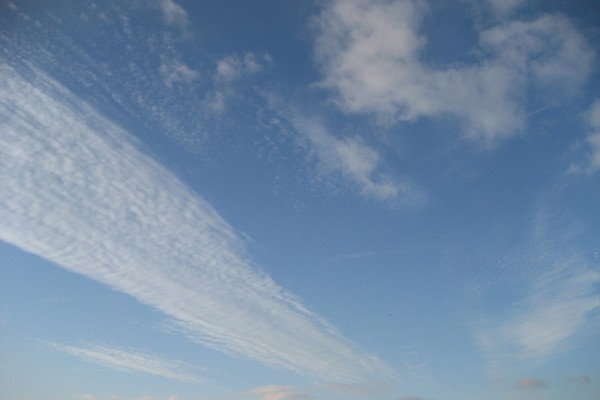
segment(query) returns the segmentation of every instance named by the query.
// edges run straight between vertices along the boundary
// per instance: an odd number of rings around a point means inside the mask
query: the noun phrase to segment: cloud
[[[159,0],[159,5],[165,19],[168,24],[172,25],[176,25],[181,27],[185,27],[188,22],[188,15],[184,8],[183,8],[174,1],[172,0]]]
[[[412,121],[425,117],[453,116],[461,122],[463,135],[485,145],[492,145],[500,139],[512,136],[524,131],[527,113],[525,104],[528,91],[550,87],[560,93],[572,93],[584,83],[590,72],[594,55],[589,45],[565,17],[558,15],[544,15],[534,20],[509,22],[481,33],[479,47],[481,59],[470,65],[435,67],[423,63],[420,58],[426,44],[426,38],[420,34],[421,23],[427,11],[426,1],[408,0],[394,2],[378,1],[352,0],[348,1],[334,1],[323,10],[317,21],[316,54],[323,77],[319,85],[331,92],[337,105],[346,113],[373,114],[382,122]]]
[[[591,382],[591,378],[586,374],[585,374],[578,377],[574,377],[570,378],[567,379],[567,382],[572,383],[577,383],[590,384]]]
[[[294,388],[287,386],[270,385],[253,389],[249,391],[243,392],[239,394],[239,397],[246,398],[251,398],[261,400],[282,400],[305,399],[310,399],[310,395],[297,392]]]
[[[528,378],[521,378],[514,384],[514,388],[518,390],[532,390],[541,389],[546,387],[546,384],[536,379]]]
[[[585,262],[579,257],[575,257],[552,264],[540,265],[532,271],[531,288],[527,296],[505,317],[485,328],[478,337],[493,367],[497,367],[508,361],[543,361],[569,348],[574,337],[584,329],[588,315],[600,306],[600,299],[595,292],[595,287],[600,281],[600,272],[587,268]],[[546,262],[550,264],[549,257]]]
[[[423,398],[419,397],[411,396],[407,396],[409,397],[402,397],[395,399],[398,400],[424,400]]]
[[[581,172],[590,174],[594,173],[600,169],[600,100],[596,100],[592,105],[586,114],[586,122],[591,132],[588,135],[586,140],[589,150],[587,159],[580,163],[572,165],[569,170],[571,172]]]
[[[195,80],[199,79],[199,72],[178,61],[174,61],[169,63],[162,63],[159,69],[164,81],[165,86],[171,88],[174,83],[180,83],[188,84]]]
[[[200,382],[201,378],[195,373],[199,368],[187,363],[180,361],[168,360],[158,356],[122,348],[102,346],[80,347],[71,346],[53,343],[47,343],[52,348],[71,355],[106,366],[126,371],[140,372],[185,382]]]
[[[81,400],[96,400],[96,397],[91,394],[87,393],[81,393],[74,396],[74,399]]]
[[[529,0],[487,0],[487,2],[492,9],[496,16],[501,17],[505,17],[512,13],[526,4]]]
[[[294,296],[282,288],[256,266],[247,253],[242,238],[204,199],[184,185],[163,167],[141,152],[131,135],[102,116],[58,83],[39,71],[29,70],[27,80],[12,67],[3,64],[0,68],[0,132],[0,181],[10,196],[0,196],[0,239],[67,269],[102,283],[166,314],[192,340],[230,355],[254,360],[264,364],[334,381],[355,381],[371,375],[393,374],[390,368],[377,357],[359,349],[319,316],[310,311]]]
[[[244,78],[248,78],[259,73],[272,62],[271,55],[265,54],[261,57],[257,57],[253,52],[248,52],[242,57],[235,55],[228,55],[223,57],[216,62],[215,69],[213,76],[213,83],[216,88],[206,94],[203,102],[204,106],[215,114],[219,115],[225,112],[227,104],[230,99],[238,96],[237,90],[235,84]]]
[[[248,52],[242,57],[235,55],[229,55],[224,57],[217,61],[215,70],[214,79],[217,82],[233,82],[245,76],[249,76],[261,72],[266,64],[270,64],[272,58],[268,55],[264,55],[261,60],[253,52]]]
[[[404,204],[419,203],[423,196],[409,182],[398,182],[379,171],[381,162],[379,153],[374,149],[370,147],[358,136],[339,139],[329,133],[323,123],[313,118],[307,118],[297,114],[292,120],[292,125],[296,131],[308,139],[310,148],[314,151],[321,170],[324,174],[338,173],[358,188],[363,197],[379,200],[394,200]]]

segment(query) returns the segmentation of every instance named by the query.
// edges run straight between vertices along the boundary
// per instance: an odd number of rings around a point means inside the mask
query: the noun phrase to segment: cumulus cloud
[[[188,15],[184,8],[179,5],[173,0],[159,0],[159,5],[165,19],[168,24],[172,25],[176,25],[182,27],[186,27],[188,20]]]
[[[514,384],[514,388],[518,390],[526,390],[524,391],[540,389],[547,387],[545,383],[536,379],[528,378],[521,378]]]
[[[0,70],[0,132],[0,180],[8,196],[0,196],[0,239],[70,270],[102,283],[166,314],[194,341],[225,353],[315,377],[325,377],[334,381],[355,381],[374,374],[392,374],[390,368],[377,357],[359,349],[325,321],[310,311],[294,296],[282,288],[256,266],[245,250],[244,241],[210,204],[179,181],[163,167],[140,151],[130,134],[102,116],[58,83],[39,71],[31,70],[27,80],[11,66],[1,65]]]
[[[128,349],[103,346],[77,347],[53,343],[48,343],[50,347],[77,357],[109,367],[127,371],[140,372],[153,375],[186,382],[197,382],[202,381],[196,372],[199,368],[190,364],[180,361],[169,360],[162,357]]]
[[[524,130],[526,117],[525,100],[529,90],[551,87],[562,93],[571,93],[584,83],[590,72],[594,55],[592,49],[567,19],[559,15],[544,15],[535,20],[509,22],[481,33],[480,42],[481,60],[475,64],[442,68],[426,65],[420,58],[427,39],[419,33],[421,22],[427,10],[426,1],[408,0],[394,2],[380,1],[353,0],[349,1],[334,1],[324,9],[319,18],[315,52],[323,75],[320,86],[331,91],[338,106],[345,112],[352,113],[373,114],[383,121],[412,121],[423,117],[454,116],[462,123],[464,135],[489,146],[502,138],[510,137]]]
[[[253,389],[249,391],[243,392],[239,394],[239,397],[245,398],[249,398],[261,400],[283,400],[304,399],[308,399],[311,397],[307,394],[300,393],[293,388],[294,387],[286,386],[270,385]]]
[[[379,200],[395,200],[404,204],[417,203],[422,200],[422,196],[409,182],[398,182],[387,175],[379,171],[381,162],[379,153],[374,149],[370,147],[358,136],[343,138],[337,138],[328,132],[324,124],[317,120],[298,115],[291,120],[295,130],[308,139],[310,146],[317,158],[322,172],[327,173],[338,173],[357,187],[363,196]]]

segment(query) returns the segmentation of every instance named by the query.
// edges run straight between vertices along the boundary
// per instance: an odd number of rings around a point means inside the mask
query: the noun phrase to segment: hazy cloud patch
[[[541,389],[546,387],[547,385],[543,382],[539,380],[531,378],[520,378],[514,385],[515,390],[527,391]]]

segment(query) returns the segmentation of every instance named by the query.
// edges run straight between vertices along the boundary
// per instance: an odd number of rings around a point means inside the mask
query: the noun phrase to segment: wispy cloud
[[[489,326],[483,331],[479,338],[493,365],[499,363],[521,361],[543,361],[557,353],[569,348],[572,344],[571,340],[585,327],[588,314],[600,306],[600,299],[596,294],[594,289],[600,280],[600,273],[586,268],[582,259],[576,257],[553,265],[540,266],[538,274],[533,276],[529,294],[512,311],[507,318]]]
[[[364,197],[379,200],[387,200],[396,201],[402,204],[418,204],[423,200],[423,196],[417,188],[407,181],[397,181],[381,171],[381,156],[376,150],[369,146],[358,136],[342,138],[337,138],[330,133],[322,122],[314,118],[308,118],[297,114],[292,119],[292,123],[295,130],[308,140],[310,149],[314,151],[322,173],[329,174],[335,173],[340,175],[355,186]]]
[[[188,15],[184,8],[182,7],[173,0],[159,0],[159,5],[165,19],[168,24],[175,25],[182,27],[186,26],[188,22]]]
[[[518,9],[524,6],[529,0],[487,0],[487,2],[496,16],[501,17],[505,17],[509,15]]]
[[[586,140],[589,151],[587,156],[584,160],[572,165],[569,169],[570,172],[585,173],[592,174],[600,169],[600,99],[597,99],[592,105],[585,116],[586,122],[590,130]]]
[[[521,370],[525,372],[538,365],[548,362],[552,357],[578,346],[595,328],[598,320],[594,313],[600,306],[597,286],[600,281],[600,274],[587,252],[580,249],[578,238],[584,227],[573,217],[565,213],[564,204],[560,204],[560,213],[553,212],[552,204],[547,195],[542,199],[532,224],[532,237],[517,254],[514,264],[517,269],[504,271],[506,282],[512,293],[495,293],[496,297],[508,295],[511,304],[501,311],[497,309],[487,317],[480,315],[478,319],[480,328],[478,337],[488,363],[488,371],[493,377],[500,378],[508,371]]]
[[[550,87],[561,93],[572,93],[585,82],[591,70],[594,53],[583,37],[565,17],[558,15],[544,15],[535,20],[509,22],[480,33],[479,51],[482,55],[476,64],[446,67],[435,67],[423,63],[420,58],[427,39],[420,34],[421,22],[428,10],[426,1],[408,0],[396,2],[355,0],[347,1],[332,1],[325,7],[318,20],[316,51],[323,77],[320,86],[332,92],[339,107],[346,112],[373,114],[383,121],[410,121],[425,117],[454,116],[462,123],[464,136],[490,146],[499,140],[524,131],[526,122],[525,100],[529,91]]]
[[[163,167],[139,151],[128,133],[103,117],[55,81],[40,72],[30,71],[28,80],[10,66],[2,65],[0,76],[0,128],[2,132],[0,150],[0,177],[5,191],[12,195],[0,197],[0,239],[66,268],[107,285],[165,313],[200,343],[234,356],[248,358],[265,364],[335,381],[355,381],[374,374],[392,374],[390,368],[377,357],[359,349],[318,316],[305,308],[299,300],[278,285],[255,265],[246,252],[242,239],[211,205],[176,179]]]
[[[139,372],[186,382],[200,382],[202,380],[197,373],[199,368],[187,363],[180,361],[169,360],[162,357],[128,349],[102,346],[78,347],[52,343],[47,344],[52,348],[79,358],[109,367],[126,371]]]
[[[521,378],[514,384],[514,388],[518,390],[532,390],[541,389],[546,387],[545,383],[539,380],[531,378]]]

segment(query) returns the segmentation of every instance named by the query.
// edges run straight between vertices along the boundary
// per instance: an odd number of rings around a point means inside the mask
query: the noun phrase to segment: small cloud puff
[[[174,86],[172,85],[179,82],[185,83],[189,83],[199,78],[199,72],[182,63],[178,61],[173,61],[166,63],[162,63],[159,69],[164,81],[165,86],[170,88]]]
[[[242,57],[235,55],[229,55],[224,57],[217,61],[216,70],[214,76],[215,82],[232,82],[238,80],[244,76],[253,75],[262,71],[264,67],[272,62],[270,55],[266,54],[261,57],[257,57],[253,52],[248,52]]]
[[[541,389],[546,387],[545,383],[539,380],[531,378],[521,378],[514,384],[514,388],[517,390],[532,390]]]

